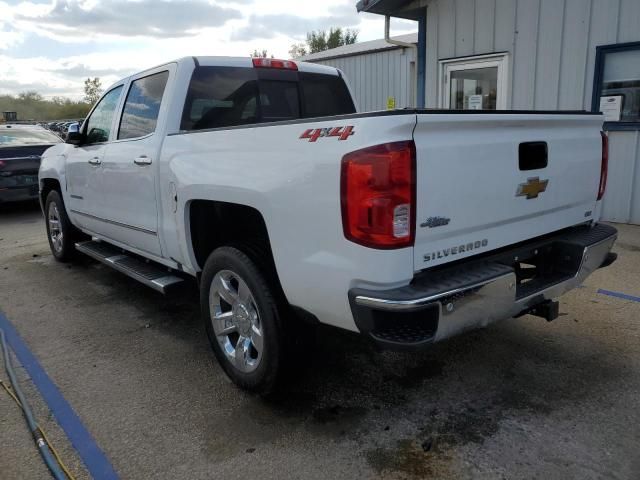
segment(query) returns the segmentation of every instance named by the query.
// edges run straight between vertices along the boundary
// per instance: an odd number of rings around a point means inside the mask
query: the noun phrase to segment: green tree
[[[304,43],[298,43],[292,45],[289,51],[290,58],[291,58],[295,59],[306,55],[307,53],[306,44]]]
[[[100,97],[102,93],[102,85],[100,80],[97,76],[92,80],[91,78],[87,78],[84,83],[84,91],[85,95],[84,99],[86,103],[92,105],[97,102]]]
[[[18,120],[24,120],[43,121],[80,119],[86,116],[92,104],[81,101],[77,101],[64,97],[56,96],[49,100],[45,99],[42,95],[35,91],[22,92],[15,96],[9,95],[0,95],[0,111],[15,111],[18,115]]]
[[[306,41],[308,53],[315,53],[334,48],[345,45],[353,44],[357,42],[358,32],[357,30],[343,29],[339,27],[333,28],[333,27],[328,32],[323,30],[308,32]]]
[[[274,54],[269,54],[267,50],[265,49],[258,51],[257,49],[253,49],[255,50],[250,54],[250,57],[257,58],[266,58],[271,57],[269,58],[274,58]]]
[[[27,102],[41,102],[43,99],[42,95],[35,91],[26,91],[18,94],[18,98],[22,101]]]

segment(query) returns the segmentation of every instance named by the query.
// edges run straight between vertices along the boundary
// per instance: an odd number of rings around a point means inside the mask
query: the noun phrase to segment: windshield
[[[54,134],[43,129],[12,129],[4,128],[0,130],[0,146],[17,146],[24,145],[47,144],[59,143],[63,141]]]

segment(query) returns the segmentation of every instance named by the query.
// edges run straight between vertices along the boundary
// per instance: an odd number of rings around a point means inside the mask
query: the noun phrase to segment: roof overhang
[[[417,21],[424,15],[428,0],[359,0],[356,5],[357,11],[385,15]]]

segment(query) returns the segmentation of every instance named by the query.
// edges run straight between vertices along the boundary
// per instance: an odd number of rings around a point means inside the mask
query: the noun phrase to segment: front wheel
[[[75,253],[75,242],[78,235],[78,231],[71,223],[66,212],[65,207],[59,192],[52,190],[46,198],[44,212],[46,224],[47,235],[51,251],[55,259],[62,262],[66,262],[72,259]]]
[[[267,281],[267,277],[250,257],[242,251],[233,247],[222,247],[215,250],[209,257],[203,270],[200,295],[202,312],[206,329],[213,351],[226,374],[236,384],[246,390],[262,394],[270,393],[276,385],[283,364],[282,316],[276,300],[276,293]]]

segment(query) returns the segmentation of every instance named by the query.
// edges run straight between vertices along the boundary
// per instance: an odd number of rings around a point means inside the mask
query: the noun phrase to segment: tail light
[[[401,248],[413,245],[415,234],[416,187],[415,182],[415,145],[411,140],[373,146],[347,154],[342,158],[341,183],[341,204],[344,235],[349,240],[368,247],[380,249],[388,249]]]
[[[606,188],[607,179],[608,171],[608,137],[605,132],[601,132],[602,142],[602,148],[601,171],[600,180],[598,194],[597,199],[598,201],[602,199],[604,195]]]
[[[273,68],[277,69],[298,70],[297,64],[293,61],[287,60],[283,60],[267,58],[252,58],[253,66],[257,68]]]

